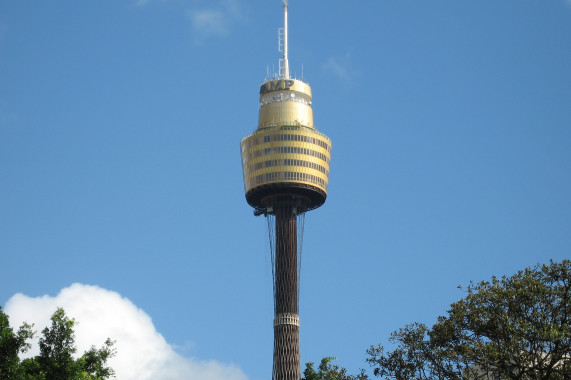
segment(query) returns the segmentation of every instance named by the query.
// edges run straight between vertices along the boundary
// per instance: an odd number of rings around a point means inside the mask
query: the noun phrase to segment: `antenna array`
[[[283,52],[283,57],[279,61],[279,77],[283,79],[290,79],[289,65],[288,58],[288,7],[287,0],[283,0],[284,16],[284,27],[278,29],[278,51]]]

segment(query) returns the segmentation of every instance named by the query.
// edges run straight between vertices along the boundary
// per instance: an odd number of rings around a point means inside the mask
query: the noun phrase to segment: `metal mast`
[[[288,55],[288,7],[287,0],[283,0],[284,16],[283,40],[283,71],[281,74],[281,78],[286,79],[290,78],[289,68]]]
[[[280,59],[279,79],[268,80],[260,86],[260,107],[257,130],[241,140],[241,150],[246,200],[255,210],[255,215],[265,215],[268,219],[272,257],[274,289],[274,329],[273,380],[299,380],[301,376],[299,345],[299,329],[300,325],[298,300],[300,259],[304,217],[307,211],[320,207],[326,201],[331,152],[331,140],[314,128],[311,89],[307,83],[290,77],[288,57],[288,3],[283,0],[284,16],[284,28],[279,30],[278,45],[284,56]]]

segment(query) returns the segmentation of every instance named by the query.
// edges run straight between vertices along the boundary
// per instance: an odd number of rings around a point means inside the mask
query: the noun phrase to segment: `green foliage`
[[[351,375],[347,375],[347,370],[344,368],[340,368],[336,365],[330,363],[337,358],[331,357],[326,357],[321,360],[321,362],[317,371],[313,367],[315,363],[306,363],[306,368],[304,371],[302,380],[367,380],[368,378],[363,371],[358,376]]]
[[[374,368],[374,375],[388,379],[406,380],[415,379],[467,379],[480,378],[484,373],[498,379],[571,379],[571,261],[565,259],[563,262],[527,268],[510,277],[495,278],[469,286],[465,297],[452,305],[446,316],[440,316],[431,329],[420,323],[407,325],[392,334],[390,340],[398,346],[394,351],[385,352],[383,346],[371,347],[367,352],[369,356],[367,360]]]
[[[0,379],[5,380],[102,380],[114,377],[114,370],[107,366],[107,360],[116,355],[113,346],[114,342],[108,339],[100,349],[93,347],[78,358],[73,358],[76,352],[74,330],[76,321],[67,317],[63,309],[58,308],[51,317],[51,327],[46,327],[42,332],[39,342],[40,354],[33,358],[19,360],[18,353],[26,352],[31,346],[27,341],[34,336],[31,325],[25,324],[15,334],[9,325],[7,315],[0,309]]]
[[[32,330],[32,326],[26,323],[21,326],[15,334],[13,330],[10,326],[8,316],[3,312],[0,306],[0,379],[4,379],[17,378],[22,376],[22,372],[19,365],[20,361],[18,355],[20,353],[24,353],[31,347],[27,340],[33,338],[34,334]]]
[[[46,327],[42,332],[43,336],[39,341],[40,350],[40,354],[37,359],[46,380],[71,379],[77,379],[81,370],[79,364],[74,359],[72,355],[76,353],[74,331],[75,320],[67,317],[63,309],[58,308],[51,318],[52,323],[50,328]]]
[[[112,368],[106,366],[107,360],[113,357],[117,351],[113,348],[114,342],[108,338],[100,349],[98,349],[93,346],[79,359],[80,365],[82,369],[82,380],[92,380],[107,379],[113,377],[115,373]]]

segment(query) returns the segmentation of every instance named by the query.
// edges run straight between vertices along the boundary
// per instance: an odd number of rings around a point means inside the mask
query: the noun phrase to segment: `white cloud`
[[[244,13],[240,5],[237,0],[224,0],[215,7],[200,9],[188,10],[188,18],[190,19],[195,41],[199,43],[209,37],[224,37],[229,35],[231,28],[238,22],[244,20]]]
[[[329,72],[336,76],[342,80],[350,82],[357,73],[352,67],[351,58],[350,52],[347,52],[344,56],[340,57],[329,57],[327,61],[323,66],[324,69]]]
[[[39,332],[50,323],[49,319],[57,307],[63,307],[67,315],[78,322],[75,328],[78,353],[82,353],[94,345],[98,347],[109,337],[116,341],[117,354],[109,363],[116,370],[117,379],[126,380],[141,380],[150,379],[173,380],[247,380],[245,374],[236,366],[224,364],[213,360],[207,361],[184,357],[177,353],[156,330],[150,317],[130,301],[117,293],[95,286],[76,284],[61,290],[57,297],[46,296],[32,298],[22,294],[16,294],[6,302],[5,311],[9,316],[11,326],[18,327],[25,321],[34,324],[34,329]],[[37,343],[27,357],[38,353]]]

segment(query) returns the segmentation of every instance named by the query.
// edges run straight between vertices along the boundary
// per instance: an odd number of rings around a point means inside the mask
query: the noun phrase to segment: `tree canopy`
[[[310,362],[306,364],[306,368],[304,371],[302,380],[365,380],[369,378],[365,375],[363,371],[358,375],[347,375],[347,370],[331,363],[331,362],[337,358],[331,357],[326,357],[322,359],[317,371],[313,368],[315,363]]]
[[[58,308],[51,317],[51,326],[44,329],[39,340],[39,355],[32,358],[21,360],[18,355],[26,352],[32,347],[28,341],[34,337],[35,333],[32,325],[24,323],[16,332],[10,327],[8,317],[0,308],[0,379],[7,380],[102,380],[114,377],[114,370],[107,366],[107,361],[115,355],[114,342],[108,338],[101,348],[92,347],[81,356],[77,358],[73,357],[76,353],[74,328],[76,321],[67,317],[63,309]]]
[[[374,374],[385,379],[409,380],[414,379],[473,379],[477,378],[502,379],[571,379],[571,261],[565,260],[560,263],[552,262],[548,265],[540,265],[522,270],[510,277],[505,276],[469,285],[466,296],[458,302],[453,303],[445,316],[440,316],[431,329],[420,323],[410,324],[392,333],[390,340],[398,346],[393,351],[385,352],[382,345],[369,348],[367,362],[374,367]]]
[[[571,261],[565,260],[560,263],[553,262],[524,269],[513,275],[470,284],[467,288],[465,297],[451,305],[445,316],[440,316],[431,328],[421,323],[411,323],[392,333],[389,340],[397,347],[387,352],[382,345],[372,346],[367,350],[367,361],[373,369],[374,376],[389,380],[501,380],[505,379],[524,380],[571,380]],[[368,378],[363,371],[356,377],[347,375],[347,370],[331,364],[332,358],[324,358],[316,371],[311,363],[307,363],[303,380],[364,380]]]

